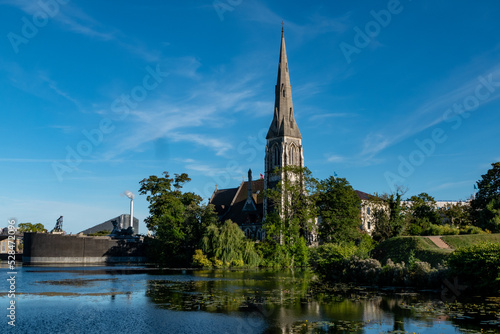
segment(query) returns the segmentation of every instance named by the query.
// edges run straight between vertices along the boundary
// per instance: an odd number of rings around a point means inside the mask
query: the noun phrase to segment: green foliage
[[[441,214],[445,216],[449,221],[451,225],[459,227],[463,227],[471,224],[472,220],[471,213],[471,206],[465,203],[460,202],[453,204],[446,204],[444,208],[441,209]]]
[[[108,230],[103,230],[93,233],[88,234],[88,236],[106,236],[110,234],[112,232]]]
[[[360,239],[357,242],[357,248],[355,254],[358,257],[362,259],[366,259],[370,257],[371,253],[375,247],[376,243],[372,237],[368,234],[362,234]]]
[[[292,249],[293,259],[294,259],[293,266],[296,267],[304,267],[308,266],[309,262],[310,252],[309,248],[307,246],[306,240],[302,237],[300,237],[297,243],[295,243]]]
[[[149,208],[150,214],[145,220],[148,229],[152,231],[157,241],[150,244],[157,249],[149,251],[155,261],[159,261],[174,266],[182,266],[190,263],[194,250],[198,245],[208,225],[218,221],[212,206],[201,205],[202,198],[191,192],[182,192],[182,186],[191,180],[186,173],[176,174],[171,178],[168,172],[164,172],[164,177],[151,176],[147,179],[140,181],[140,194],[147,195],[147,200],[150,204]]]
[[[44,225],[40,223],[33,224],[29,222],[27,223],[20,223],[18,226],[18,231],[21,232],[40,232],[44,233],[47,232],[47,229],[45,229]]]
[[[373,257],[383,263],[390,259],[396,262],[400,262],[409,263],[412,259],[412,251],[413,253],[413,261],[417,260],[428,262],[434,267],[438,266],[438,264],[444,263],[451,252],[451,250],[441,249],[434,245],[431,241],[426,238],[416,237],[396,237],[387,240],[377,245],[372,253]]]
[[[424,235],[426,231],[430,228],[431,224],[437,225],[441,222],[441,218],[439,213],[436,209],[436,203],[433,197],[424,192],[407,200],[410,201],[411,205],[409,209],[408,223],[408,227],[406,231],[406,235]]]
[[[437,235],[435,236],[442,235],[457,235],[460,233],[460,229],[451,225],[447,224],[442,225],[430,224],[429,228],[423,233],[426,235]]]
[[[286,245],[291,248],[298,241],[301,236],[306,236],[314,230],[314,221],[317,216],[317,209],[315,203],[315,196],[317,185],[317,181],[311,176],[311,172],[305,167],[293,166],[288,166],[281,169],[277,168],[274,173],[281,176],[281,181],[273,188],[267,190],[264,194],[268,199],[270,206],[273,210],[267,216],[264,226],[268,241]]]
[[[408,261],[395,263],[389,258],[383,267],[378,259],[368,258],[361,258],[355,255],[357,252],[356,247],[352,246],[329,244],[324,244],[317,248],[312,253],[312,262],[314,270],[321,275],[322,278],[329,281],[386,286],[411,286],[431,288],[439,288],[448,271],[448,269],[440,265],[433,269],[430,263],[419,260],[415,255],[415,251],[411,249],[407,257]]]
[[[238,225],[230,220],[228,220],[220,227],[214,224],[208,226],[201,242],[202,249],[217,267],[224,266],[241,266],[245,265],[254,267],[259,265],[261,261],[260,255],[256,252],[254,243],[246,238],[243,232]]]
[[[489,230],[495,233],[500,233],[500,196],[492,199],[481,212],[479,216],[482,222],[481,224],[484,228]]]
[[[355,254],[357,249],[354,245],[344,245],[329,243],[323,244],[313,250],[311,254],[311,264],[315,270],[315,271],[328,278],[340,278],[348,260]]]
[[[375,196],[370,201],[375,205],[376,209],[374,210],[373,219],[375,226],[373,233],[373,238],[378,241],[383,241],[392,237],[399,236],[403,231],[405,224],[405,218],[404,209],[401,203],[401,193],[398,192],[390,195],[386,194]]]
[[[483,243],[481,244],[475,245],[458,249],[450,255],[448,263],[452,273],[458,276],[461,280],[465,280],[469,284],[482,288],[495,289],[500,289],[500,283],[497,279],[500,274],[500,243]]]
[[[194,253],[193,258],[192,265],[195,267],[212,267],[213,264],[212,263],[202,251],[201,249],[197,249],[196,251],[195,249],[195,255]]]
[[[490,221],[493,217],[486,211],[486,207],[494,200],[500,198],[500,162],[495,162],[487,172],[487,173],[481,176],[481,180],[477,181],[477,185],[478,191],[471,203],[474,222],[474,225],[478,226],[484,229],[488,228]],[[492,206],[498,208],[493,202]],[[494,232],[500,232],[495,230]]]
[[[342,178],[329,177],[319,183],[318,189],[317,202],[321,218],[321,222],[319,226],[319,232],[320,238],[323,243],[334,243],[351,242],[357,240],[360,235],[359,227],[361,223],[360,214],[361,200],[346,179]]]

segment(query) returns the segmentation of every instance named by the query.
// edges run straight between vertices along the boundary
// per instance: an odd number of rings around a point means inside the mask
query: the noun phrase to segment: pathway
[[[437,246],[442,249],[451,249],[449,245],[444,242],[441,238],[441,236],[429,236],[426,238],[428,238]]]

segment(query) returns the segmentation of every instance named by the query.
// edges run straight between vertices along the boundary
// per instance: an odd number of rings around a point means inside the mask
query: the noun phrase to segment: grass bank
[[[456,235],[442,236],[441,239],[448,244],[451,248],[456,249],[464,247],[467,247],[479,244],[485,242],[500,243],[500,234],[472,234],[470,235]]]
[[[403,262],[408,263],[414,261],[417,259],[428,263],[435,267],[439,264],[444,262],[448,256],[452,253],[452,250],[445,249],[441,249],[435,245],[432,241],[425,237],[409,236],[411,237],[397,237],[389,239],[379,244],[372,252],[373,257],[382,263],[386,263],[390,259],[396,263]]]

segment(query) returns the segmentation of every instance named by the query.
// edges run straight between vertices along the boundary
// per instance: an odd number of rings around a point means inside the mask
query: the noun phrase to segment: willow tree
[[[252,266],[258,266],[260,262],[260,257],[254,249],[254,242],[246,238],[244,233],[238,225],[230,220],[226,220],[220,227],[216,224],[212,224],[208,226],[201,241],[201,246],[203,251],[214,265],[219,266],[230,266],[228,265],[239,266],[245,265]]]

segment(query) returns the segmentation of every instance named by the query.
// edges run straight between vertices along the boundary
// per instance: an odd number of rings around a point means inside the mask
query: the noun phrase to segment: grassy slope
[[[429,262],[432,266],[436,266],[438,263],[442,263],[452,251],[439,248],[427,238],[417,237],[397,237],[385,241],[378,245],[373,252],[373,256],[384,264],[389,258],[394,262],[403,262],[408,263],[412,253],[415,258],[422,261]]]
[[[403,262],[407,263],[413,251],[414,257],[422,261],[428,262],[435,267],[438,263],[442,263],[453,250],[441,249],[434,244],[431,240],[426,237],[418,237],[400,237],[392,238],[381,243],[377,246],[373,252],[373,256],[384,264],[389,258],[394,262]],[[500,234],[477,234],[473,235],[463,235],[443,236],[442,239],[454,249],[461,247],[469,246],[483,242],[500,242]]]
[[[461,247],[465,247],[477,244],[483,242],[491,242],[496,243],[500,242],[500,234],[474,234],[472,235],[458,235],[442,236],[442,240],[448,244],[451,248],[456,249]]]

